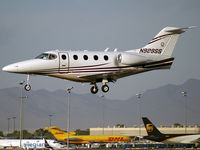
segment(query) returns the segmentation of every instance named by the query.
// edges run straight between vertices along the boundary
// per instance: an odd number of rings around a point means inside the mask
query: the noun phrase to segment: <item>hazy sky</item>
[[[163,28],[167,26],[184,27],[196,25],[200,25],[200,0],[169,0],[165,1],[151,0],[84,0],[62,0],[58,1],[52,0],[34,0],[30,1],[22,0],[17,1],[7,0],[1,0],[0,3],[0,67],[16,62],[32,58],[45,51],[57,49],[66,50],[93,50],[102,51],[108,47],[112,50],[116,48],[120,51],[139,48],[146,44]],[[193,29],[181,35],[173,53],[175,60],[172,66],[171,70],[154,71],[120,79],[115,84],[109,82],[110,90],[106,97],[110,99],[127,99],[139,92],[143,92],[149,89],[159,87],[163,85],[171,83],[176,84],[181,84],[188,79],[193,78],[200,79],[200,69],[199,64],[200,50],[199,46],[200,42],[200,29]],[[37,76],[33,76],[31,79],[32,90],[36,90],[44,88],[50,90],[65,89],[70,86],[74,86],[73,92],[80,93],[90,93],[90,85],[86,83],[84,85],[77,83],[62,80],[49,77]],[[20,75],[8,73],[0,71],[0,88],[17,87],[20,80],[26,80],[26,75]]]

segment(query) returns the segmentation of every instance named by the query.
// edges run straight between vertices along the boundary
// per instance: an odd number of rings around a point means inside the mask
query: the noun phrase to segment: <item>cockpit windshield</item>
[[[58,57],[54,54],[47,53],[43,53],[36,57],[36,59],[52,60],[57,58]]]

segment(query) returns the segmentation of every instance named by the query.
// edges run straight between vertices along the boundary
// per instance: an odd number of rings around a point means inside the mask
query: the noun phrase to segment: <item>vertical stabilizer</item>
[[[47,127],[43,128],[51,132],[56,139],[62,139],[60,138],[65,139],[66,138],[68,133],[64,131],[62,131],[59,127],[55,126],[51,126],[53,127]]]
[[[146,130],[149,136],[153,136],[156,137],[164,135],[156,128],[156,127],[148,118],[144,117],[142,117],[142,119],[144,123]]]
[[[45,143],[45,148],[53,150],[53,147],[49,145],[49,144],[46,139],[44,139]]]

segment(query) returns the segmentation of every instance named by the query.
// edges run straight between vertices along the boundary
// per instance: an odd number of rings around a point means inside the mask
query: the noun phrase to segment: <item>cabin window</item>
[[[107,60],[109,59],[107,55],[104,55],[104,60],[108,61]]]
[[[73,59],[76,60],[78,59],[78,56],[77,55],[73,55]]]
[[[83,56],[84,60],[88,60],[88,56],[86,55]]]
[[[94,60],[98,60],[98,56],[96,55],[94,55]]]
[[[66,60],[66,55],[63,55],[61,56],[63,60]]]

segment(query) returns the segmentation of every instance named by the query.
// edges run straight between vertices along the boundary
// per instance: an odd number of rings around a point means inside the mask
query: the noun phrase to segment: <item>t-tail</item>
[[[183,28],[170,27],[166,27],[161,30],[149,43],[138,51],[139,53],[144,54],[158,56],[164,59],[169,58],[170,58],[172,54],[177,41],[181,33],[184,33],[187,29],[198,28],[197,26],[193,26],[189,27]]]
[[[142,119],[144,123],[148,136],[160,137],[164,135],[156,128],[156,126],[146,117],[142,117]]]
[[[46,127],[43,129],[50,131],[55,138],[58,139],[65,139],[66,138],[68,133],[64,131],[62,131],[59,127],[55,126],[50,126],[52,127]]]
[[[186,30],[194,28],[200,28],[197,26],[193,26],[189,27],[183,28],[170,27],[166,27],[161,30],[147,45],[139,49],[126,51],[127,52],[130,54],[133,53],[131,54],[139,55],[140,57],[138,64],[142,64],[142,67],[150,70],[161,69],[170,69],[174,59],[172,56],[173,51],[175,47],[177,41],[180,35],[181,34],[185,32]]]

